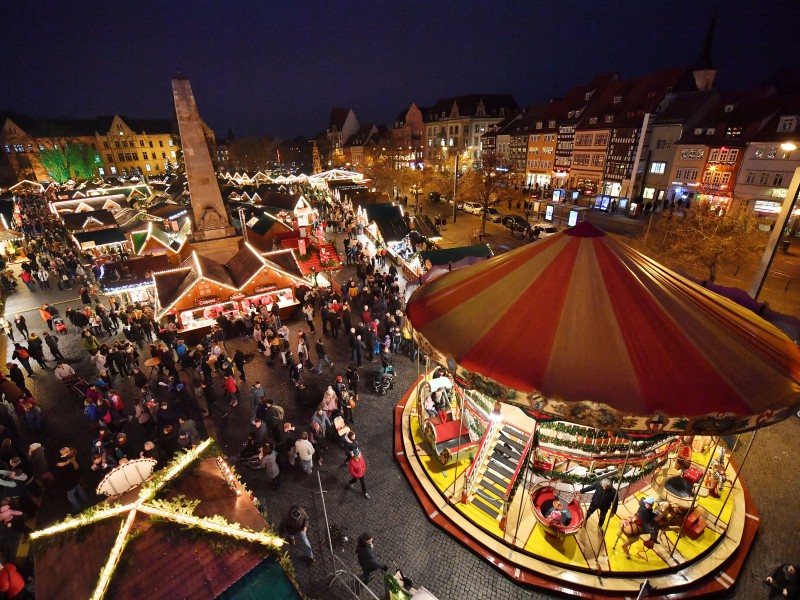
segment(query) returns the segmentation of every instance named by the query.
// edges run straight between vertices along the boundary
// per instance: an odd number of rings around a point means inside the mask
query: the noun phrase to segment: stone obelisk
[[[235,254],[239,247],[240,237],[236,235],[236,230],[230,224],[220,192],[194,96],[188,79],[181,75],[176,75],[172,81],[173,94],[194,220],[194,229],[192,245],[199,253],[224,263]]]

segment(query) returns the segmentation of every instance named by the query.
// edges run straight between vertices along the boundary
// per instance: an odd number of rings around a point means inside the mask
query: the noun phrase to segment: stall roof
[[[420,215],[413,217],[415,228],[422,236],[428,239],[436,239],[441,238],[439,231],[433,223],[428,215]]]
[[[99,209],[85,212],[66,213],[61,215],[62,220],[66,229],[71,232],[101,227],[116,226],[117,224],[114,214],[105,209]]]
[[[458,262],[466,258],[474,257],[484,259],[493,255],[493,253],[487,244],[477,244],[468,246],[444,249],[440,249],[421,252],[421,258],[423,262],[428,261],[434,266],[440,266]]]
[[[81,232],[77,232],[72,234],[79,246],[84,247],[84,244],[91,243],[96,247],[104,246],[116,243],[123,243],[128,240],[122,231],[116,228],[103,229]]]
[[[57,200],[52,201],[53,206],[59,214],[66,212],[85,212],[103,209],[109,210],[113,213],[117,211],[130,206],[126,198],[123,194],[110,194],[112,195],[94,196],[84,198]]]
[[[189,261],[193,261],[190,256],[179,268],[160,273],[155,273],[154,278],[155,288],[159,306],[162,312],[169,309],[176,300],[189,289],[199,280],[200,276]]]
[[[298,279],[302,279],[303,275],[292,250],[278,250],[278,251],[262,253],[262,256],[269,262],[273,263],[281,270]]]
[[[116,280],[107,281],[106,278],[102,280],[103,287],[108,291],[112,292],[120,288],[124,288],[135,285],[141,285],[153,280],[145,274],[169,268],[169,258],[164,254],[137,257],[113,263],[115,270],[117,266],[131,274]]]
[[[363,207],[368,220],[375,222],[379,230],[384,241],[401,241],[408,233],[408,228],[402,216],[402,208],[393,204],[376,204],[374,205],[367,205]]]
[[[245,243],[241,249],[224,265],[229,273],[237,288],[241,289],[249,281],[266,265],[266,262],[254,248],[249,244]]]
[[[158,202],[147,208],[147,213],[156,217],[167,220],[180,216],[188,212],[188,207],[171,201],[167,201],[163,202]]]

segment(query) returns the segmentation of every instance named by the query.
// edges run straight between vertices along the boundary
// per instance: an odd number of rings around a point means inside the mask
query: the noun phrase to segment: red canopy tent
[[[406,309],[417,340],[432,359],[447,365],[470,385],[502,401],[518,404],[542,414],[607,430],[716,434],[739,432],[785,418],[800,401],[800,350],[785,334],[750,311],[686,279],[584,222],[562,233],[443,276],[413,292]]]

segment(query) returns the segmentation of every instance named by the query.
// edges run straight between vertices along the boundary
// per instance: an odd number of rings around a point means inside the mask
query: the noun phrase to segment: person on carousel
[[[570,524],[572,520],[572,515],[568,508],[568,503],[563,499],[559,497],[555,497],[552,506],[548,511],[545,516],[553,526],[560,527],[566,526]]]
[[[634,517],[640,526],[643,528],[644,532],[650,534],[652,540],[656,541],[658,535],[659,527],[656,521],[658,514],[655,508],[656,502],[655,497],[649,496],[640,500],[638,509]]]

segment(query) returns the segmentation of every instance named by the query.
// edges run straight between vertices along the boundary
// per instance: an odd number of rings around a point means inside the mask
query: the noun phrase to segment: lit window
[[[615,96],[613,99],[613,103],[618,104],[616,103],[621,103],[622,99],[622,97],[620,94],[619,96]]]
[[[151,166],[149,163],[145,165],[145,168],[147,172],[151,172]]]
[[[606,123],[610,123],[613,122],[613,115],[606,115],[605,117],[605,121]]]
[[[171,148],[174,144],[174,143],[172,139],[170,139],[168,140],[168,144]]]
[[[646,199],[653,199],[655,195],[655,189],[653,188],[645,188],[643,192],[643,197]]]
[[[650,172],[654,174],[665,174],[666,162],[653,162],[651,165]]]

